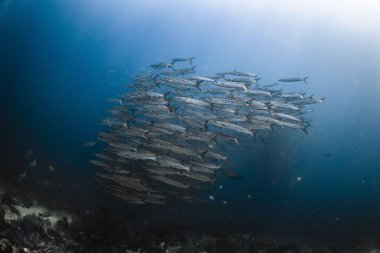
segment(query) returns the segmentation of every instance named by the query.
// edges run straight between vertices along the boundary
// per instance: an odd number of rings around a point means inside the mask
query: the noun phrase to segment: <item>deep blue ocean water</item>
[[[116,210],[134,210],[147,220],[196,226],[227,227],[249,231],[279,234],[349,236],[374,235],[380,233],[380,133],[380,82],[380,31],[373,20],[361,20],[361,10],[355,11],[336,4],[310,10],[299,3],[288,2],[289,7],[273,1],[273,5],[240,1],[235,3],[211,1],[189,1],[182,3],[171,1],[101,1],[9,0],[0,2],[0,50],[1,182],[20,188],[15,179],[25,165],[25,151],[31,149],[37,153],[41,164],[53,164],[63,176],[55,181],[84,181],[96,185],[92,179],[98,170],[88,163],[96,150],[83,147],[82,143],[95,138],[102,127],[98,124],[111,106],[106,100],[125,92],[123,85],[128,82],[133,74],[140,73],[151,64],[176,57],[196,56],[197,73],[206,74],[235,69],[259,73],[264,83],[271,83],[284,76],[309,76],[309,84],[290,84],[289,90],[302,90],[319,97],[326,97],[326,104],[314,106],[310,115],[313,119],[308,135],[300,131],[279,132],[265,143],[257,141],[252,150],[244,150],[244,155],[234,154],[230,165],[244,177],[240,181],[220,177],[224,190],[206,189],[218,200],[208,204],[167,207],[131,207],[105,193],[97,196],[79,188],[73,199],[79,195],[89,203],[106,203]],[[220,204],[223,199],[228,200],[228,205]]]

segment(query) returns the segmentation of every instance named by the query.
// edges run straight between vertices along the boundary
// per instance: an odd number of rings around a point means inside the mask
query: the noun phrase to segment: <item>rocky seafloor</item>
[[[98,213],[86,212],[75,214],[49,210],[43,207],[34,201],[26,199],[20,200],[7,193],[2,193],[0,209],[0,252],[8,253],[35,252],[49,252],[53,253],[68,252],[105,252],[109,253],[116,252],[180,252],[189,253],[210,252],[227,253],[231,252],[276,253],[331,253],[335,252],[370,253],[376,253],[380,252],[374,245],[364,244],[354,247],[347,245],[327,243],[319,240],[273,238],[269,236],[261,236],[229,231],[209,232],[198,230],[182,228],[159,227],[145,223],[138,224],[117,218],[110,215],[106,211]]]

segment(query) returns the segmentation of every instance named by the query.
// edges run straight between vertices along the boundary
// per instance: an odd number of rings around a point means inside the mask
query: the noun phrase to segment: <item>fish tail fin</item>
[[[178,112],[178,117],[182,122],[183,120],[183,112],[182,110],[179,114]]]
[[[201,153],[201,156],[202,160],[203,160],[208,151],[205,151]]]
[[[192,65],[192,60],[196,57],[190,57],[189,60],[190,65]]]
[[[227,97],[234,98],[234,97],[233,93],[236,91],[233,90],[228,92]]]
[[[205,130],[208,131],[208,126],[210,119],[209,119],[205,121]]]
[[[169,110],[169,112],[175,112],[175,108],[172,106],[171,105],[169,101],[167,103],[167,107]]]
[[[308,130],[307,130],[310,125],[308,124],[302,128],[302,131],[306,133],[307,134],[308,134]]]
[[[212,140],[213,144],[217,144],[217,134],[215,134],[213,138],[212,136]]]
[[[239,137],[237,137],[233,139],[236,144],[238,145],[239,143]]]
[[[275,124],[274,123],[270,123],[269,126],[272,131],[273,133],[274,131],[274,126]]]
[[[218,135],[216,133],[214,138],[213,138],[215,142],[216,145],[218,142]]]
[[[157,74],[152,76],[153,81],[157,84],[158,82],[157,83],[157,79],[159,75],[160,74]]]
[[[308,76],[307,76],[303,78],[303,82],[306,84],[308,84],[307,81]]]
[[[200,84],[204,81],[197,81],[195,85],[196,88],[200,91],[201,91],[200,86]]]
[[[148,136],[152,129],[152,126],[148,131],[143,134],[143,138],[146,140],[150,139],[149,138]]]
[[[302,118],[302,122],[307,124],[308,126],[308,128],[311,124],[312,120],[310,119],[306,119]]]
[[[258,82],[262,79],[260,78],[256,78],[256,80],[255,78],[253,82],[255,83],[255,84],[257,88],[260,88],[260,82]]]
[[[247,83],[243,83],[244,88],[245,92],[247,92],[249,88],[249,84]]]
[[[254,131],[256,130],[252,131],[253,135],[254,142],[256,142],[257,136],[258,131]]]
[[[325,101],[326,97],[322,97],[324,98],[321,98],[322,104],[324,104],[325,106]]]
[[[192,73],[195,73],[195,69],[196,65],[194,65],[191,69]]]
[[[238,115],[242,107],[243,106],[241,106],[237,108],[234,114],[237,115]]]
[[[270,102],[266,102],[265,105],[266,109],[271,113],[272,105]]]

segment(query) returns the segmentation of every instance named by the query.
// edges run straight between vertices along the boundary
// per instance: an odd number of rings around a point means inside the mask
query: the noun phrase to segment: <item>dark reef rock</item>
[[[359,246],[353,249],[348,246],[337,246],[322,241],[304,240],[293,240],[268,236],[259,236],[246,233],[238,233],[230,231],[220,231],[212,233],[208,231],[191,229],[184,227],[172,227],[155,225],[145,222],[141,223],[133,221],[126,217],[116,217],[107,211],[103,210],[88,212],[80,212],[74,215],[71,222],[64,217],[53,224],[44,216],[54,215],[54,212],[42,216],[37,214],[28,215],[11,220],[4,221],[5,212],[4,205],[8,213],[16,202],[10,195],[3,196],[2,201],[4,202],[0,207],[0,253],[23,253],[27,252],[58,253],[101,253],[105,252],[110,253],[140,252],[153,253],[226,253],[234,252],[245,253],[255,252],[278,253],[338,253],[342,252],[361,253],[376,252],[364,245]]]
[[[12,253],[12,245],[9,240],[5,239],[1,239],[0,242],[0,253]]]

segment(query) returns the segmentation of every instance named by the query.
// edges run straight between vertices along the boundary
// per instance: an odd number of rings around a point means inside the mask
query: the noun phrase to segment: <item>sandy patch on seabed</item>
[[[32,215],[41,216],[41,214],[44,214],[49,213],[50,217],[43,217],[41,218],[49,220],[52,225],[56,224],[57,221],[62,219],[62,218],[66,217],[69,223],[72,223],[72,219],[71,215],[63,211],[58,211],[50,210],[44,207],[39,205],[36,202],[32,207],[28,208],[18,205],[14,205],[13,207],[17,209],[21,215],[15,214],[10,210],[8,206],[4,205],[3,207],[6,213],[4,219],[6,221],[10,221],[19,219],[25,217],[23,216]],[[1,189],[0,192],[1,194]]]

